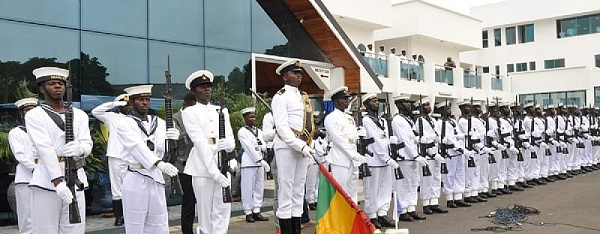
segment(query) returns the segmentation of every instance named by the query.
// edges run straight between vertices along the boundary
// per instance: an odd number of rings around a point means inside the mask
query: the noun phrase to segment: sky
[[[445,8],[461,13],[468,15],[470,15],[470,8],[474,6],[484,5],[503,1],[504,0],[424,0],[426,1]]]

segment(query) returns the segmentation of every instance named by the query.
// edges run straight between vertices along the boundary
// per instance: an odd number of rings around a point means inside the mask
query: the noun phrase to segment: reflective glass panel
[[[249,52],[251,48],[251,31],[250,0],[224,0],[214,1],[205,1],[205,43],[210,46],[235,49]]]
[[[189,44],[199,45],[203,44],[203,1],[193,0],[173,0],[169,1],[163,0],[155,0],[153,1],[149,1],[149,38],[176,42],[191,43]]]
[[[252,30],[252,51],[258,53],[266,53],[266,50],[270,50],[272,52],[268,54],[271,54],[281,56],[289,56],[289,52],[282,48],[280,48],[284,50],[280,50],[273,48],[276,46],[281,46],[286,44],[287,40],[283,34],[275,24],[264,11],[256,1],[252,1],[252,28],[256,30]]]
[[[33,57],[46,58],[54,58],[63,63],[71,59],[78,57],[79,51],[79,36],[78,31],[74,30],[34,25],[5,21],[0,21],[0,27],[4,36],[0,36],[0,61],[17,61],[24,62]]]
[[[506,44],[509,45],[516,44],[516,31],[515,27],[508,27],[504,30],[506,30]]]
[[[205,68],[213,73],[215,77],[215,82],[224,77],[228,87],[237,92],[244,92],[251,87],[251,77],[250,55],[251,54],[224,50],[205,48]]]
[[[82,1],[81,14],[82,29],[105,32],[127,35],[145,37],[147,36],[147,0],[87,0]]]
[[[79,0],[73,0],[48,1],[30,0],[2,0],[0,3],[0,17],[21,20],[31,22],[68,27],[79,28]]]
[[[167,68],[167,54],[170,58],[171,73],[173,86],[173,94],[175,98],[182,99],[187,91],[184,85],[187,78],[193,72],[204,68],[203,55],[203,47],[190,46],[171,43],[157,42],[149,42],[149,69],[150,83],[154,83],[156,87],[165,83],[165,71]],[[153,90],[157,94],[163,91],[161,90]]]

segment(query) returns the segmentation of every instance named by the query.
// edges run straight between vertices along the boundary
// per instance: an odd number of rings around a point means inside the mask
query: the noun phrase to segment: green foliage
[[[90,133],[92,138],[93,144],[92,152],[86,159],[85,169],[87,173],[97,172],[102,168],[107,169],[108,167],[106,162],[101,159],[106,153],[108,138],[109,134],[108,129],[104,124],[99,121],[95,121],[90,128]]]
[[[166,120],[166,109],[164,105],[160,107],[160,109],[156,111],[156,116],[164,120],[165,118]],[[177,112],[181,109],[182,105],[180,104],[173,104],[172,107],[173,110],[172,111],[173,114]]]
[[[8,140],[8,132],[2,131],[0,131],[0,160],[6,160],[14,158],[14,157],[10,148],[10,146]]]

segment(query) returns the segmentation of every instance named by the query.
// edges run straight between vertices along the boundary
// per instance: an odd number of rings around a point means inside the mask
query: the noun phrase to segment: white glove
[[[358,136],[361,137],[366,137],[367,135],[366,131],[364,127],[359,127],[357,130]]]
[[[427,144],[432,142],[433,141],[430,137],[424,136],[422,136],[420,140],[420,143]]]
[[[465,135],[455,135],[455,138],[460,141],[464,140],[465,139]]]
[[[128,103],[124,101],[116,101],[112,103],[114,104],[113,105],[116,107],[126,106]]]
[[[550,130],[547,130],[545,131],[546,135],[553,135],[553,131],[549,129]]]
[[[71,204],[73,199],[73,195],[69,189],[66,185],[66,182],[63,181],[58,184],[55,189],[57,194],[65,203],[70,204]]]
[[[180,131],[175,128],[170,128],[166,130],[166,138],[172,140],[177,140],[179,139]]]
[[[514,147],[510,147],[509,150],[511,152],[514,154],[518,154],[519,152],[519,150],[518,149]]]
[[[358,162],[359,164],[363,164],[367,162],[367,158],[365,156],[359,155],[357,152],[352,158],[352,160]]]
[[[220,173],[215,173],[217,174],[213,175],[213,180],[214,180],[218,183],[224,188],[230,186],[230,183],[228,178],[222,174]]]
[[[560,147],[563,148],[567,148],[567,144],[564,142],[560,142]]]
[[[399,167],[399,165],[396,161],[392,159],[388,159],[386,162],[386,164],[394,169],[400,168]]]
[[[475,153],[474,151],[470,150],[465,150],[464,153],[465,156],[469,157],[473,157]]]
[[[157,168],[162,172],[172,177],[177,175],[178,171],[179,172],[177,168],[171,164],[169,163],[160,161],[157,165]]]
[[[235,159],[231,159],[229,162],[229,168],[232,170],[230,171],[235,171],[238,166],[238,161]]]
[[[583,135],[585,139],[589,139],[590,137],[590,135],[586,133],[584,134]]]
[[[536,130],[532,132],[532,136],[533,136],[537,138],[541,137],[543,132],[544,131],[540,131]]]
[[[447,145],[452,144],[453,144],[450,138],[449,140],[449,137],[445,137],[442,139],[442,143]]]
[[[496,130],[489,130],[488,129],[487,134],[488,137],[492,137],[496,135]]]
[[[481,151],[481,152],[485,154],[489,154],[493,152],[493,149],[487,147],[483,147]]]
[[[443,158],[440,154],[436,154],[434,158],[436,161],[442,163],[446,161],[444,157]]]
[[[395,136],[390,136],[389,140],[390,144],[399,144],[399,141],[397,137]]]
[[[306,146],[302,148],[302,152],[305,157],[309,157],[316,156],[316,154],[315,150],[308,146]]]
[[[522,144],[525,149],[529,149],[531,146],[532,145],[528,142],[523,142]]]
[[[427,154],[430,155],[435,155],[437,152],[435,148],[430,148],[428,149],[427,150]]]
[[[507,149],[507,147],[502,144],[497,144],[497,146],[498,150],[503,151]]]
[[[226,138],[222,139],[219,139],[218,142],[217,147],[218,151],[226,150],[228,148],[227,146],[227,142]]]
[[[541,148],[545,149],[549,149],[549,147],[545,142],[541,142],[540,145]]]
[[[65,145],[63,153],[64,153],[66,157],[73,157],[82,156],[83,154],[83,149],[80,145],[78,141],[71,141]]]
[[[274,143],[272,142],[267,142],[266,145],[267,148],[273,148]]]
[[[423,166],[427,166],[428,164],[427,165],[427,160],[423,157],[421,156],[419,156],[415,158],[415,160],[419,165],[423,167]]]
[[[263,168],[265,172],[269,172],[271,169],[269,165],[265,160],[261,160],[261,165]]]
[[[559,144],[559,142],[555,140],[552,140],[552,144],[555,146],[558,146]]]

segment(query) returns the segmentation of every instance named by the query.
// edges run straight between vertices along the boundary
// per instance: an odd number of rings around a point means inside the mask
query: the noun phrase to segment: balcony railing
[[[494,90],[502,91],[503,89],[502,80],[502,76],[496,75],[492,75],[491,78],[491,89]]]
[[[386,55],[382,55],[366,52],[364,57],[367,62],[375,73],[381,76],[387,77],[388,73],[387,65],[388,65],[387,57]]]
[[[453,77],[453,71],[451,68],[447,68],[442,65],[435,64],[435,81],[438,82],[443,83],[447,83],[448,85],[452,85],[454,84]]]
[[[482,87],[482,79],[481,74],[478,74],[472,71],[464,71],[463,79],[464,87],[467,88],[472,88],[481,89]]]
[[[424,77],[423,64],[419,62],[414,60],[400,59],[400,78],[403,79],[409,80],[424,81]]]

